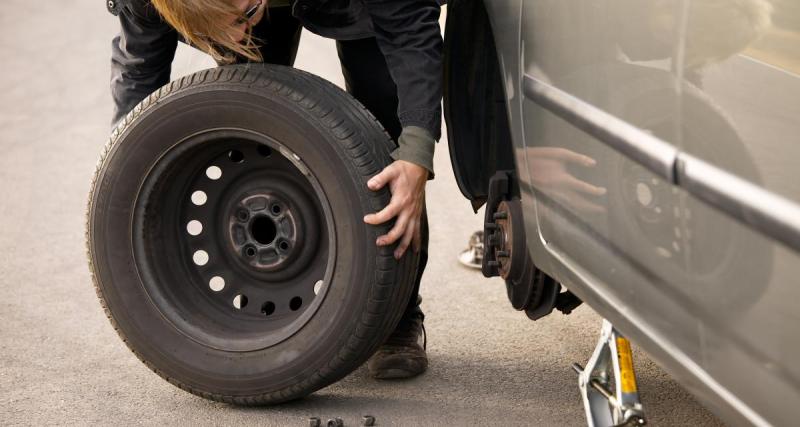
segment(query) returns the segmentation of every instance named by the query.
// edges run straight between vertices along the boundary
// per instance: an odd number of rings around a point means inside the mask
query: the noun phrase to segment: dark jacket
[[[442,41],[438,20],[440,12],[439,0],[293,0],[292,14],[309,30],[322,36],[339,40],[347,40],[374,37],[386,59],[390,73],[397,86],[399,103],[398,116],[405,133],[407,127],[421,127],[437,140],[440,136],[442,83],[441,60]],[[112,42],[112,63],[111,92],[115,103],[114,124],[139,102],[161,86],[169,82],[172,62],[179,38],[177,32],[161,19],[148,0],[110,0],[106,3],[110,12],[120,17],[121,32]],[[415,136],[412,151],[433,151],[433,140],[418,142],[420,138]]]

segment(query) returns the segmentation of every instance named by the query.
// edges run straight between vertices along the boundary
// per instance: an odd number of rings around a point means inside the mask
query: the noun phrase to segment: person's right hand
[[[425,187],[428,176],[428,170],[416,164],[401,160],[397,160],[385,168],[378,174],[368,181],[368,188],[374,192],[388,185],[391,192],[391,199],[389,204],[379,212],[367,214],[364,218],[364,222],[369,224],[376,225],[389,221],[393,218],[397,218],[394,227],[386,234],[379,237],[376,242],[379,247],[398,243],[394,253],[395,259],[400,259],[411,244],[415,252],[419,252],[421,245],[421,216],[423,211],[425,198]]]

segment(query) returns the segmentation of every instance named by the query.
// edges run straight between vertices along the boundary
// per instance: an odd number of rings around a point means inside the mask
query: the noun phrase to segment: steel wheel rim
[[[205,346],[224,351],[253,351],[278,344],[296,333],[310,321],[325,298],[333,273],[336,251],[333,219],[329,202],[320,184],[300,157],[279,142],[265,135],[241,129],[215,129],[190,136],[174,145],[156,161],[141,185],[135,205],[132,221],[135,266],[150,300],[168,322],[184,335]]]

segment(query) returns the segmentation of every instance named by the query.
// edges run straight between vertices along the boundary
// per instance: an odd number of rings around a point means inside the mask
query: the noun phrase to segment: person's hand
[[[397,218],[395,225],[388,233],[379,237],[375,243],[379,246],[391,245],[399,240],[399,244],[395,250],[394,257],[400,259],[411,243],[415,251],[419,251],[421,239],[421,216],[424,205],[425,186],[428,178],[428,170],[413,163],[401,160],[397,160],[385,168],[381,172],[370,179],[367,184],[370,190],[375,191],[379,190],[388,184],[391,195],[390,203],[383,209],[376,213],[369,214],[364,217],[364,222],[373,225],[385,223],[393,218]]]
[[[570,174],[567,165],[575,165],[590,168],[596,166],[596,161],[590,157],[570,150],[558,147],[535,147],[528,149],[527,157],[530,161],[531,178],[535,186],[555,200],[571,208],[585,212],[594,213],[599,213],[607,211],[604,206],[593,201],[593,197],[606,195],[606,189],[581,180]]]

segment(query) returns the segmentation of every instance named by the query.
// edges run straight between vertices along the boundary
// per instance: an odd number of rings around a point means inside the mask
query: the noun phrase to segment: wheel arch
[[[506,95],[492,27],[484,2],[479,0],[449,0],[448,5],[448,17],[445,30],[444,49],[444,113],[447,124],[448,142],[453,170],[460,190],[476,210],[487,201],[490,178],[499,170],[516,171]]]

